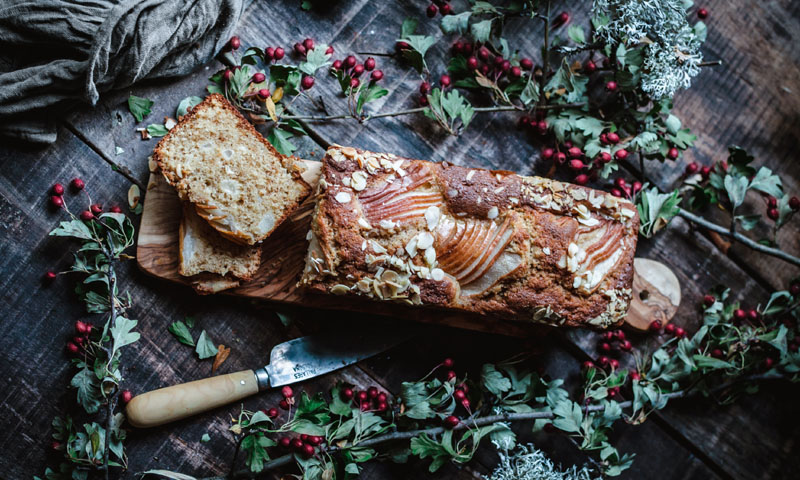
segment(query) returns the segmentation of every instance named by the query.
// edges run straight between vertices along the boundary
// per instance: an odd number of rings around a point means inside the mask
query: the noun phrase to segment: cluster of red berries
[[[363,63],[359,63],[357,58],[353,55],[349,55],[342,60],[337,59],[333,63],[331,69],[334,71],[340,71],[350,76],[350,87],[353,89],[359,88],[361,82],[359,77],[366,72],[370,72],[370,82],[376,82],[381,80],[385,77],[381,69],[376,69],[377,63],[373,57],[368,57]]]
[[[270,63],[274,61],[278,61],[284,58],[285,54],[285,50],[279,46],[277,47],[266,47],[264,50],[264,60],[266,63]]]
[[[466,65],[469,71],[479,71],[483,76],[493,78],[496,82],[506,76],[510,81],[519,78],[523,75],[523,71],[531,71],[534,67],[533,61],[529,58],[521,58],[518,65],[513,65],[510,60],[506,59],[501,55],[493,55],[488,48],[477,43],[473,43],[462,40],[457,40],[452,46],[451,50],[454,56],[461,56],[466,57]]]
[[[687,333],[685,329],[681,327],[670,323],[665,326],[663,326],[662,322],[658,320],[655,320],[650,323],[649,329],[653,332],[663,332],[667,334],[672,335],[677,338],[682,338],[687,336]]]
[[[389,401],[387,393],[379,390],[377,386],[369,386],[366,390],[358,391],[348,387],[341,390],[340,395],[341,400],[347,402],[355,401],[361,411],[368,411],[385,412],[389,410]]]
[[[64,201],[63,196],[65,192],[63,184],[57,183],[51,187],[50,192],[51,193],[50,200],[51,205],[57,208],[64,208]],[[85,184],[81,178],[75,178],[69,183],[74,194],[84,189]]]
[[[780,214],[778,207],[778,202],[776,198],[772,196],[767,196],[767,200],[766,213],[769,218],[774,221],[779,220]],[[788,204],[792,211],[796,212],[800,210],[800,199],[796,196],[792,196],[789,200]]]
[[[316,452],[318,447],[324,443],[324,437],[304,434],[299,435],[301,436],[293,438],[288,436],[283,437],[278,440],[278,446],[282,449],[288,451],[292,451],[306,458],[311,458]]]
[[[452,7],[448,2],[450,0],[434,0],[426,9],[426,14],[429,18],[433,18],[439,13],[443,16],[449,15],[453,13]]]
[[[632,344],[626,337],[625,333],[618,328],[617,330],[604,332],[598,344],[598,350],[601,355],[598,359],[598,364],[602,367],[610,367],[615,370],[619,367],[619,361],[611,357],[616,356],[621,352],[630,352],[633,348]],[[584,366],[589,367],[586,363]]]
[[[308,53],[315,48],[314,40],[310,38],[305,38],[302,42],[298,42],[294,44],[293,49],[296,54],[301,57],[306,57]],[[328,46],[325,52],[327,54],[333,54],[334,50],[333,46]]]
[[[547,147],[541,151],[542,158],[546,160],[552,160],[556,165],[568,167],[575,174],[573,181],[580,185],[585,185],[591,180],[596,179],[599,171],[604,165],[612,160],[612,155],[607,152],[601,152],[592,160],[588,159],[582,149],[573,145],[571,141],[565,141],[563,145],[555,148]],[[527,126],[543,136],[547,130],[547,123],[543,120],[536,122],[524,116],[519,123],[523,126]],[[614,132],[600,134],[600,140],[603,145],[616,145],[620,140],[619,135]],[[613,158],[620,161],[628,157],[628,151],[623,148],[614,152]]]
[[[76,335],[69,341],[66,344],[66,349],[69,353],[74,355],[85,349],[89,340],[89,336],[95,327],[91,323],[87,323],[80,321],[76,321],[75,326],[75,331]]]
[[[642,188],[642,183],[638,181],[635,181],[629,184],[623,177],[619,177],[614,180],[614,186],[610,190],[611,194],[616,197],[632,199]]]

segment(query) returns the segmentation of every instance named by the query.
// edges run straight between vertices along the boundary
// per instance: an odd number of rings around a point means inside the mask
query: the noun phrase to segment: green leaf
[[[526,106],[530,106],[531,104],[536,103],[539,99],[539,89],[537,84],[531,78],[527,83],[522,91],[520,95],[520,99]]]
[[[511,383],[510,380],[501,374],[493,364],[483,364],[481,372],[481,383],[486,390],[501,398],[511,387]]]
[[[390,92],[386,89],[381,87],[375,83],[371,83],[368,88],[363,89],[362,88],[357,101],[357,105],[356,112],[360,114],[365,104],[383,97],[387,95]]]
[[[307,419],[299,419],[301,420],[292,421],[292,426],[291,430],[298,433],[302,434],[304,433],[308,435],[318,435],[320,436],[325,435],[325,429],[322,427],[313,423]]]
[[[552,422],[555,427],[563,431],[576,433],[579,432],[583,418],[582,412],[578,404],[567,399],[558,402],[551,406],[551,408],[555,417]]]
[[[431,36],[417,35],[410,35],[399,40],[409,44],[410,48],[403,51],[403,56],[420,74],[428,68],[425,61],[425,55],[429,48],[436,43],[436,38]]]
[[[734,218],[741,223],[743,230],[748,231],[753,229],[761,220],[762,216],[758,214],[751,215],[738,215]]]
[[[405,38],[415,33],[418,23],[417,19],[410,17],[404,20],[401,27],[401,32],[400,37]]]
[[[167,128],[162,124],[149,124],[146,129],[149,135],[153,137],[163,137],[169,132]]]
[[[266,139],[281,153],[285,155],[290,155],[298,148],[288,140],[293,136],[290,132],[277,128],[273,128]]]
[[[180,101],[176,110],[176,117],[180,117],[187,114],[189,110],[195,106],[203,101],[203,98],[196,96],[190,96],[185,98]]]
[[[218,350],[216,346],[213,341],[209,339],[207,333],[204,329],[200,335],[197,341],[196,349],[195,350],[201,360],[209,358],[216,356]]]
[[[310,11],[312,7],[312,2],[309,0],[303,0],[301,3],[301,9],[305,11]]]
[[[638,198],[637,204],[640,220],[640,234],[647,238],[651,237],[660,230],[667,226],[670,221],[679,211],[679,205],[681,201],[678,190],[668,193],[662,194],[654,187],[649,189],[643,189]]]
[[[122,347],[133,343],[139,340],[140,336],[139,332],[133,332],[133,328],[135,328],[138,322],[121,316],[118,316],[110,330],[113,341],[112,354],[112,359],[114,358],[118,350]]]
[[[731,175],[726,175],[724,179],[724,184],[725,190],[732,204],[734,209],[741,205],[743,203],[748,186],[748,180],[744,177],[735,177]]]
[[[88,413],[96,413],[99,408],[101,395],[99,391],[100,386],[98,378],[90,368],[86,367],[75,374],[70,383],[71,386],[77,389],[77,401],[84,409]]]
[[[195,346],[195,343],[188,328],[184,322],[180,321],[176,321],[169,326],[168,330],[182,343],[189,346]]]
[[[765,167],[761,167],[757,172],[755,176],[750,183],[749,187],[756,190],[779,199],[783,197],[783,193],[781,180],[779,176],[773,174],[769,168]]]
[[[92,232],[84,222],[80,220],[73,220],[71,221],[62,221],[57,228],[50,232],[50,236],[65,236],[72,237],[84,240],[93,240]]]
[[[146,477],[150,475],[155,475],[172,480],[197,480],[197,478],[192,476],[180,473],[162,469],[154,469],[152,470],[148,470],[141,473],[142,478]]]
[[[584,32],[582,26],[575,24],[569,26],[568,31],[568,37],[574,42],[578,44],[582,44],[586,41]]]
[[[674,115],[669,114],[665,121],[665,125],[669,133],[673,135],[677,134],[681,127],[681,122],[679,118]]]
[[[128,105],[130,113],[135,117],[137,123],[142,121],[144,117],[148,116],[151,112],[151,108],[155,103],[150,99],[130,95],[128,99]]]
[[[443,445],[428,436],[425,432],[419,436],[412,438],[410,442],[411,453],[418,456],[422,459],[432,457],[433,460],[428,470],[432,473],[438,470],[450,457],[450,455]]]
[[[492,28],[492,19],[488,19],[472,24],[470,28],[472,35],[476,41],[481,42],[487,42],[491,34]]]
[[[468,27],[470,17],[472,13],[470,11],[466,11],[459,14],[453,15],[447,15],[441,18],[441,28],[443,32],[448,34],[457,32],[462,34],[466,32]]]
[[[405,411],[404,416],[408,417],[413,419],[422,420],[435,417],[436,415],[434,411],[431,407],[429,402],[424,401],[417,404]]]
[[[328,47],[326,44],[317,44],[315,48],[307,52],[306,60],[300,64],[298,68],[302,72],[312,76],[316,73],[317,70],[331,64],[329,61],[331,54],[325,53]]]
[[[501,423],[494,424],[495,428],[490,432],[490,439],[497,449],[502,450],[512,450],[516,445],[516,436],[507,423]]]
[[[206,443],[210,441],[211,439],[209,434],[208,433],[204,433],[202,436],[200,441],[203,443]]]
[[[240,447],[247,455],[246,460],[246,464],[252,472],[261,472],[265,461],[271,460],[266,449],[277,444],[260,432],[246,436],[242,441]]]

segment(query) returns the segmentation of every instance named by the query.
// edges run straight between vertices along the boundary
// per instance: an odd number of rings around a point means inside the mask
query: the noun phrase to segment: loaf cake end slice
[[[253,245],[263,240],[285,219],[295,210],[310,192],[310,187],[301,177],[304,168],[296,158],[282,155],[221,95],[214,93],[192,109],[156,146],[153,157],[168,182],[174,186],[182,199],[193,203],[199,215],[224,236],[237,243]]]
[[[199,293],[211,293],[238,286],[240,280],[247,281],[255,275],[260,265],[261,250],[260,246],[246,246],[237,244],[225,238],[199,217],[194,208],[189,203],[184,203],[182,219],[179,230],[179,274],[191,278],[192,285]]]

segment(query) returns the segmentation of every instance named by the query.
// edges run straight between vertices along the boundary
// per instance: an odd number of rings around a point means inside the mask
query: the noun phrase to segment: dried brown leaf
[[[214,374],[221,365],[228,357],[230,355],[231,349],[230,347],[226,348],[222,343],[218,347],[218,351],[215,357],[212,367],[212,374]]]

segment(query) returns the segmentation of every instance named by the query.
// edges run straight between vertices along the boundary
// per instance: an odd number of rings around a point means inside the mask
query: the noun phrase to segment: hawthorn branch
[[[800,258],[799,258],[779,249],[760,244],[734,230],[723,227],[707,220],[680,207],[678,215],[706,229],[740,242],[751,249],[780,259],[800,267]]]

